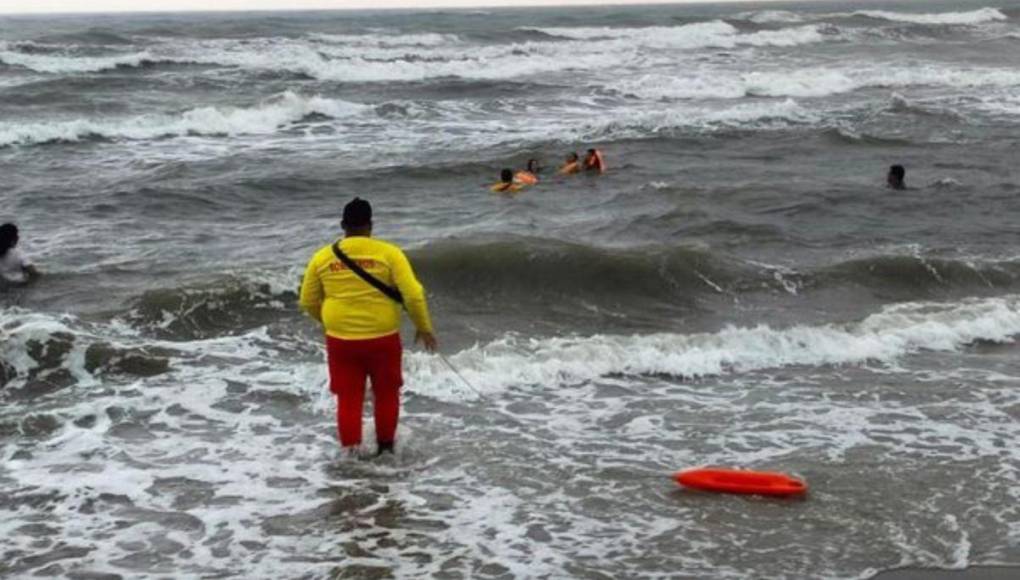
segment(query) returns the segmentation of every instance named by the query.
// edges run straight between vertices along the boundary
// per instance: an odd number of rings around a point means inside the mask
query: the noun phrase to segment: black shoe
[[[394,442],[378,442],[377,456],[381,455],[387,452],[391,454],[395,454],[394,447]]]

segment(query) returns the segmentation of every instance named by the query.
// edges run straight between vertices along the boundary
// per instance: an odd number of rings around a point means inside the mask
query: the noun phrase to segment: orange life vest
[[[514,177],[514,181],[519,184],[524,185],[534,185],[538,183],[538,179],[533,173],[526,171],[521,170],[517,172]]]

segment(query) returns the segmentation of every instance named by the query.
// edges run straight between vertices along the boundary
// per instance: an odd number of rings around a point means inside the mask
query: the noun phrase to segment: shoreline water
[[[0,296],[0,575],[279,577],[548,577],[849,578],[912,561],[939,567],[1007,559],[1020,515],[1020,260],[1015,246],[1020,200],[1015,144],[1020,127],[1020,2],[869,2],[524,9],[485,15],[459,12],[105,16],[101,18],[0,19],[0,219],[19,223],[23,250],[45,274],[38,284]],[[340,456],[319,330],[296,309],[298,278],[312,252],[339,236],[339,211],[355,195],[373,202],[376,235],[404,246],[429,299],[443,352],[466,380],[406,341],[404,402],[396,456],[362,461]],[[681,491],[667,475],[704,464],[786,472],[806,479],[812,492],[802,502]],[[518,196],[491,196],[486,185],[534,156],[550,169]],[[602,150],[609,172],[570,178],[551,175],[567,153]],[[974,578],[1016,570],[978,567],[964,571],[894,570],[878,578]],[[905,165],[908,190],[885,189],[885,173],[891,164]]]
[[[872,577],[875,580],[1013,580],[1020,577],[1020,566],[975,566],[960,570],[949,570],[910,568],[886,571],[880,573]]]

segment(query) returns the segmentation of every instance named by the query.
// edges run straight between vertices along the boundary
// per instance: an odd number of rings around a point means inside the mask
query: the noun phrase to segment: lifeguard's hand
[[[426,332],[422,332],[416,332],[415,341],[416,343],[421,342],[423,345],[426,351],[432,353],[438,351],[438,343],[434,334]]]

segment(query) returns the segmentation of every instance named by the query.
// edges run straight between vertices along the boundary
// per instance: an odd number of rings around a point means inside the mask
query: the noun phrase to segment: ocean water
[[[899,566],[959,567],[1020,561],[1020,250],[1020,3],[933,1],[434,11],[0,17],[0,219],[20,224],[23,249],[46,275],[33,287],[0,289],[0,576],[84,578],[863,578]],[[338,236],[340,208],[356,194],[375,204],[377,235],[404,245],[429,293],[441,345],[469,386],[437,358],[407,347],[404,411],[396,457],[352,460],[339,453],[319,331],[295,306],[300,273],[313,251]],[[806,478],[808,498],[788,502],[678,490],[670,474],[702,464],[780,470]],[[509,198],[488,192],[499,171],[533,157],[547,166],[541,185]],[[556,178],[552,171],[568,152],[602,148],[610,171],[603,177]],[[908,191],[882,187],[892,163],[906,165]]]

